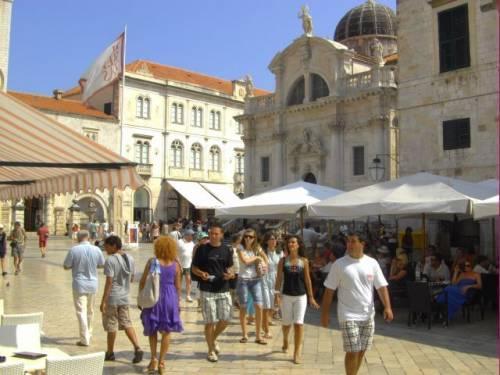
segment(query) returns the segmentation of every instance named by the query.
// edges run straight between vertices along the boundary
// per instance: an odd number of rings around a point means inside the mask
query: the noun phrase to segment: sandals
[[[158,366],[158,374],[161,375],[166,374],[165,363],[165,361],[164,360],[160,361],[160,362]]]
[[[157,359],[151,359],[151,360],[146,370],[146,373],[149,374],[155,374],[158,370],[159,364]]]
[[[265,341],[261,339],[256,339],[255,342],[256,343],[260,345],[266,345],[269,344]]]
[[[243,337],[238,341],[241,343],[246,343],[248,342],[248,338],[247,337]]]
[[[266,333],[262,336],[266,339],[272,339],[273,337],[271,333]]]
[[[286,346],[283,345],[281,349],[282,349],[282,352],[286,354],[287,352],[288,354],[288,345]]]

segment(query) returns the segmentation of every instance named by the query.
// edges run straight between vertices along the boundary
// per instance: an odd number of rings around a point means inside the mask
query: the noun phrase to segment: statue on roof
[[[254,86],[252,78],[250,75],[246,75],[244,80],[245,88],[245,98],[253,96],[253,92]]]
[[[302,19],[302,25],[304,32],[305,36],[312,36],[313,30],[313,23],[309,8],[306,4],[301,7],[301,12],[297,15],[299,16],[297,17]]]
[[[374,38],[370,46],[372,56],[376,59],[378,65],[383,67],[385,63],[383,55],[384,48],[381,42],[376,38]]]

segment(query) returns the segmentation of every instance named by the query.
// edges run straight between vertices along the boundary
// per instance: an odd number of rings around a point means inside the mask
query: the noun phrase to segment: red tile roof
[[[231,81],[179,68],[160,64],[144,60],[137,60],[127,64],[126,68],[127,72],[141,74],[143,69],[151,74],[154,78],[164,80],[169,80],[186,83],[206,88],[232,96],[233,94],[233,87]],[[71,96],[80,93],[81,89],[77,86],[63,93],[63,97]],[[271,94],[271,92],[262,89],[254,88],[254,96],[259,96]]]
[[[44,96],[32,94],[9,91],[8,94],[39,110],[45,110],[60,113],[74,114],[84,116],[101,118],[102,119],[115,120],[116,118],[92,107],[86,105],[79,101],[66,99],[56,99],[53,97]]]

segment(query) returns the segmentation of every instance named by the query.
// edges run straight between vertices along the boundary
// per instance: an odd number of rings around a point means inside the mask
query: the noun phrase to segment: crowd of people
[[[218,340],[232,318],[233,309],[238,308],[241,336],[238,340],[241,345],[250,343],[249,323],[255,323],[254,344],[265,346],[272,337],[271,326],[276,318],[281,319],[283,337],[282,352],[289,352],[289,337],[293,327],[293,363],[300,363],[307,305],[317,310],[321,301],[321,324],[328,327],[330,306],[335,293],[337,297],[338,318],[344,344],[346,373],[357,374],[365,351],[371,347],[374,331],[374,288],[386,321],[393,320],[392,305],[394,295],[406,288],[406,280],[425,280],[443,283],[443,291],[435,296],[438,303],[446,291],[449,313],[453,315],[470,294],[482,288],[480,273],[498,272],[485,256],[476,257],[473,252],[459,249],[453,259],[447,259],[436,246],[429,245],[420,258],[416,256],[411,228],[407,228],[399,247],[395,237],[382,231],[377,234],[341,231],[333,236],[320,233],[308,224],[296,233],[287,233],[271,230],[261,231],[252,227],[226,234],[220,224],[184,223],[180,221],[164,227],[154,223],[147,230],[153,241],[154,252],[146,264],[139,283],[139,290],[144,289],[149,274],[159,274],[159,295],[154,306],[141,308],[142,333],[148,337],[151,355],[147,371],[164,373],[171,333],[183,331],[180,309],[183,283],[186,303],[194,303],[196,299],[203,318],[208,362],[218,362],[222,349]],[[130,317],[130,285],[134,281],[135,263],[131,255],[124,251],[121,238],[105,230],[103,248],[109,257],[103,257],[103,251],[93,243],[101,234],[100,226],[94,222],[85,230],[78,229],[75,239],[78,243],[68,252],[63,265],[73,276],[73,300],[79,327],[79,346],[91,345],[94,308],[98,286],[98,269],[103,268],[106,279],[100,306],[103,327],[107,334],[106,360],[113,361],[117,330],[124,330],[134,350],[133,363],[141,362],[144,355]],[[11,248],[16,274],[20,272],[26,234],[19,222],[9,234],[5,233],[0,225],[0,255],[3,276],[8,271],[4,261],[8,242]],[[42,258],[47,252],[48,229],[43,223],[38,231],[39,245]]]

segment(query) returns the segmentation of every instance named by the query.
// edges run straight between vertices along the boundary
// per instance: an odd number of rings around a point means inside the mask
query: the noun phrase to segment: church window
[[[466,4],[461,6],[446,10],[438,13],[439,50],[440,66],[441,73],[471,66],[470,65],[469,37],[468,18],[468,6]]]
[[[353,175],[355,176],[364,175],[365,173],[365,169],[364,150],[364,146],[356,146],[354,147],[353,148]]]
[[[320,76],[316,74],[311,74],[311,82],[312,86],[311,95],[312,93],[311,101],[314,101],[320,98],[329,96],[329,89],[327,84],[325,80]]]
[[[304,77],[300,77],[295,83],[290,91],[288,98],[287,105],[290,106],[303,104],[305,93],[305,82]]]
[[[470,128],[470,118],[463,118],[465,119],[460,119],[445,121],[443,123],[443,148],[446,152],[446,150],[469,148],[471,147]]]

